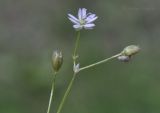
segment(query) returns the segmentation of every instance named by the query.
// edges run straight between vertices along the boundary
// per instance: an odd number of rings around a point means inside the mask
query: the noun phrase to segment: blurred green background
[[[160,113],[160,53],[159,49],[160,39],[160,0],[101,0],[97,1],[77,0],[72,0],[68,1],[62,0],[0,0],[0,113],[45,113],[47,108],[52,78],[51,56],[54,49],[58,49],[62,50],[64,58],[64,64],[57,78],[56,89],[56,99],[53,105],[52,113],[55,111],[72,75],[72,58],[71,58],[75,40],[76,33],[72,27],[72,23],[67,18],[67,12],[76,15],[79,7],[85,7],[90,12],[96,13],[99,17],[96,22],[96,26],[93,30],[87,31],[82,31],[81,35],[79,52],[81,67],[111,56],[118,53],[127,45],[136,44],[141,47],[141,53],[133,57],[132,61],[128,63],[119,62],[118,60],[114,60],[96,67],[81,72],[77,77],[71,92],[64,106],[62,113]]]

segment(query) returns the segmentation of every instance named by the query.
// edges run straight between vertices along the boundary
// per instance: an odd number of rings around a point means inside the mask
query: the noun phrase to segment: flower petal
[[[84,27],[86,29],[94,29],[92,28],[96,25],[94,24],[85,24]]]
[[[78,13],[78,19],[81,20],[82,18],[82,10],[83,9],[79,8]]]
[[[78,22],[80,21],[74,16],[70,14],[68,14],[68,16]]]
[[[97,15],[96,14],[88,13],[87,16],[87,18],[93,18]]]
[[[82,19],[85,19],[87,15],[86,14],[87,9],[86,8],[82,8]]]
[[[93,18],[90,18],[86,19],[86,23],[91,23],[95,21],[98,17],[97,16]]]
[[[82,26],[78,24],[74,25],[73,24],[73,28],[75,28],[77,30],[81,30],[82,28]]]
[[[78,22],[72,18],[68,17],[69,20],[74,24],[79,24],[79,22]]]

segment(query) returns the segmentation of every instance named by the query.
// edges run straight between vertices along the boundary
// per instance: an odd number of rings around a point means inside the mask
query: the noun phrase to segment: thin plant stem
[[[121,53],[120,53],[118,54],[117,54],[113,56],[106,59],[100,61],[87,66],[80,68],[79,72],[80,71],[81,71],[95,66],[106,62],[117,57],[121,55]]]
[[[77,51],[79,43],[80,35],[80,31],[78,31],[77,38],[76,39],[75,46],[73,54],[73,59],[74,65],[76,63],[77,55]]]
[[[75,72],[71,80],[65,93],[60,104],[58,108],[57,113],[60,113],[64,104],[67,97],[68,97],[69,93],[71,90],[71,88],[75,79],[76,75],[76,74]],[[121,55],[121,53],[118,54],[111,57],[98,62],[84,67],[80,68],[80,71],[87,69],[92,67],[106,62]]]
[[[49,102],[48,106],[47,113],[50,113],[50,110],[53,99],[54,99],[53,96],[55,88],[55,83],[57,72],[55,72],[54,75],[53,79],[52,84],[50,95]]]
[[[76,74],[75,72],[71,80],[65,93],[60,104],[58,108],[57,113],[60,113],[64,104],[67,97],[68,97],[69,93],[71,90],[71,88],[75,79],[76,75]]]
[[[76,73],[74,73],[72,78],[70,82],[64,95],[62,99],[58,108],[57,113],[60,113],[65,102],[67,97],[68,97],[69,93],[71,90],[71,88],[75,79],[76,75]],[[75,65],[76,64],[76,60],[78,56],[77,55],[77,51],[79,43],[80,35],[80,31],[78,31],[77,38],[76,39],[75,46],[73,54],[73,64]]]

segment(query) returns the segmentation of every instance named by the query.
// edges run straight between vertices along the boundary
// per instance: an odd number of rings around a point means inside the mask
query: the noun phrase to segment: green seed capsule
[[[122,54],[126,56],[130,56],[134,55],[140,51],[140,48],[138,46],[134,45],[130,45],[130,46],[125,47],[123,51],[122,50]]]
[[[55,72],[58,72],[61,67],[63,63],[63,58],[62,53],[58,51],[54,51],[52,57],[52,65]]]

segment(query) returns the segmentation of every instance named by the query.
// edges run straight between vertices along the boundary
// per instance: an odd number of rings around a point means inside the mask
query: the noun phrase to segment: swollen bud
[[[130,56],[130,58],[133,54],[134,55],[140,51],[140,48],[138,46],[134,45],[130,45],[130,46],[125,47],[123,51],[122,50],[122,55],[126,56]]]
[[[59,51],[54,51],[52,55],[52,65],[55,72],[58,72],[61,67],[63,63],[63,57],[61,52]]]
[[[116,58],[120,61],[124,62],[128,62],[132,59],[130,58],[141,50],[140,49],[138,46],[134,45],[130,45],[130,46],[125,47],[121,53],[122,54],[118,57]]]

